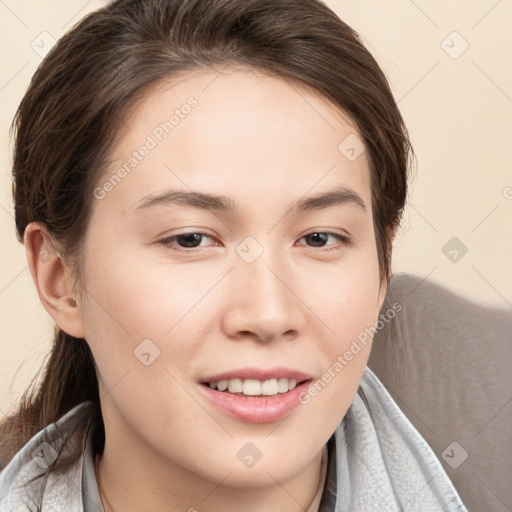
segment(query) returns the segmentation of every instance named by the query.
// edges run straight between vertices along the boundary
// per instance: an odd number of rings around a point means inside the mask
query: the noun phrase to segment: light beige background
[[[344,20],[358,31],[387,74],[411,135],[418,163],[402,228],[395,245],[392,270],[410,272],[444,284],[479,302],[491,303],[512,312],[512,96],[512,0],[415,0],[332,0],[327,2]],[[16,108],[33,73],[49,40],[47,33],[57,39],[86,13],[103,5],[105,1],[65,0],[0,0],[0,29],[2,60],[0,68],[0,226],[2,249],[0,256],[0,324],[2,336],[0,347],[0,417],[7,412],[40,366],[50,346],[51,321],[38,299],[27,265],[23,249],[15,237],[10,175],[11,149],[8,128]],[[457,237],[469,250],[454,263],[441,250],[452,237]]]

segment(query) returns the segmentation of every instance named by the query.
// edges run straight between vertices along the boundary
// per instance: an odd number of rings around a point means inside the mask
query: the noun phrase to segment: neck
[[[309,512],[309,508],[325,475],[325,467],[322,467],[322,452],[319,453],[305,470],[286,482],[274,481],[274,485],[269,485],[262,488],[244,488],[230,487],[212,482],[206,487],[199,486],[195,488],[180,485],[174,489],[169,485],[165,486],[165,492],[148,492],[155,481],[151,478],[144,479],[145,472],[133,467],[135,471],[125,473],[120,477],[115,464],[109,460],[107,449],[103,456],[97,455],[95,459],[96,478],[104,512],[133,512],[145,509],[154,510],[165,510],[169,512],[207,512],[211,510],[244,510],[244,512],[255,512],[263,510],[270,512]],[[140,492],[141,487],[144,491]]]

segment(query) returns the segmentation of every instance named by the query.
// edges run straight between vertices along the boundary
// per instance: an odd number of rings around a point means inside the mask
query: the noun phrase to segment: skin
[[[57,255],[40,257],[53,244],[43,224],[30,223],[24,236],[28,261],[41,301],[57,324],[69,334],[87,339],[97,365],[106,438],[104,454],[98,459],[97,475],[107,511],[186,510],[303,511],[310,504],[319,483],[321,450],[350,407],[368,360],[371,343],[356,355],[308,405],[299,405],[282,421],[254,425],[227,416],[199,393],[200,377],[247,366],[296,368],[318,379],[348,348],[359,333],[376,322],[386,292],[386,280],[380,281],[372,215],[369,164],[366,153],[351,162],[337,148],[349,134],[359,134],[350,119],[318,93],[289,81],[246,69],[231,69],[222,73],[201,71],[161,84],[146,93],[125,116],[126,127],[119,133],[111,167],[98,183],[99,187],[139,148],[156,127],[192,96],[199,102],[119,184],[94,203],[84,251],[84,301],[73,295],[69,268]],[[227,196],[239,206],[235,215],[170,204],[135,210],[141,199],[168,189],[203,192]],[[291,202],[341,186],[352,188],[366,204],[365,211],[352,202],[298,213],[289,212]],[[161,354],[147,367],[133,353],[143,339],[151,339]],[[249,235],[263,248],[262,254],[249,264],[235,250]],[[263,456],[251,469],[243,466],[236,453],[250,441]],[[158,240],[185,232],[208,232],[192,249],[180,238],[164,246]],[[352,244],[345,245],[332,235],[318,243],[305,235],[321,232],[351,236]]]

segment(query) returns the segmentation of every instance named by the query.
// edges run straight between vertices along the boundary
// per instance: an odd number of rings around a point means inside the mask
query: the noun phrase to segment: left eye
[[[201,242],[204,237],[213,240],[211,236],[203,232],[189,232],[171,236],[159,241],[159,243],[165,246],[174,246],[174,250],[182,250],[193,249],[201,247]],[[309,247],[316,248],[321,248],[327,245],[327,240],[331,237],[335,238],[343,245],[350,245],[350,238],[344,235],[330,232],[313,232],[302,237],[301,239],[308,239],[313,244]],[[177,245],[174,244],[175,241]]]
[[[313,248],[319,247],[317,244],[322,244],[321,246],[322,248],[325,241],[331,237],[336,238],[343,245],[349,245],[350,241],[349,237],[340,234],[329,232],[314,232],[309,234],[308,234],[303,237],[304,239],[308,239],[314,243]]]

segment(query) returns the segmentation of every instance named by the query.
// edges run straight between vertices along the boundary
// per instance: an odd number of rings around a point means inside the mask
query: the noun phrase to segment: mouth
[[[250,423],[270,423],[281,419],[292,412],[300,403],[299,398],[313,380],[311,376],[301,372],[285,369],[263,370],[251,369],[234,371],[200,379],[199,386],[201,394],[222,413],[238,420]]]

